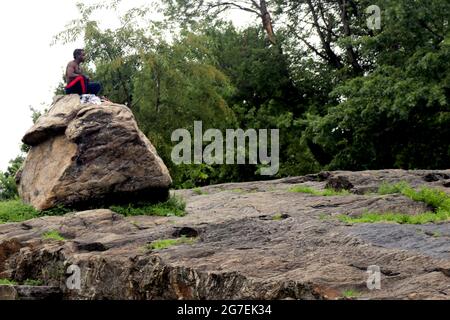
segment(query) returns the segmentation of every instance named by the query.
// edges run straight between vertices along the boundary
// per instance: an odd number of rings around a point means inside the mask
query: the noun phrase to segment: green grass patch
[[[369,212],[365,213],[358,217],[351,217],[344,215],[338,216],[339,220],[345,223],[353,224],[360,223],[377,223],[386,222],[402,224],[408,224],[419,225],[429,223],[437,223],[446,221],[450,220],[450,212],[439,211],[437,212],[428,212],[416,215],[410,215],[399,213],[377,213]]]
[[[0,279],[0,285],[8,285],[12,286],[17,285],[17,282],[13,281],[14,280],[4,279]]]
[[[297,186],[290,189],[288,190],[291,192],[300,193],[304,193],[313,195],[318,196],[343,196],[352,194],[349,191],[345,190],[337,191],[332,189],[318,190],[311,187],[303,186]]]
[[[346,290],[342,292],[343,297],[350,299],[359,297],[360,295],[361,297],[361,293],[355,290],[353,290],[349,289],[351,290]]]
[[[283,220],[283,217],[285,217],[281,214],[277,214],[273,216],[272,219],[274,221],[279,221]]]
[[[384,182],[379,186],[378,191],[377,193],[380,195],[385,195],[392,194],[401,193],[403,189],[408,188],[410,188],[409,184],[403,181],[395,184],[392,184]]]
[[[20,222],[28,220],[35,218],[39,216],[39,212],[32,207],[23,203],[21,200],[10,200],[6,201],[0,201],[0,224],[4,223],[15,222]]]
[[[43,281],[42,280],[28,279],[26,280],[25,280],[23,284],[27,286],[41,286],[43,285]]]
[[[180,245],[184,244],[191,245],[198,241],[198,238],[190,238],[183,236],[183,237],[176,239],[170,239],[156,240],[146,246],[147,251],[148,250],[160,250],[168,248],[173,246]]]
[[[431,211],[416,215],[410,215],[399,213],[375,213],[367,212],[359,217],[351,217],[344,215],[339,216],[339,218],[342,222],[349,223],[366,223],[389,222],[403,224],[415,224],[438,223],[450,220],[450,196],[440,190],[427,187],[421,188],[418,192],[405,182],[401,182],[393,185],[387,184],[382,184],[379,188],[378,193],[383,195],[390,194],[401,194],[415,201],[422,202],[434,209]]]
[[[384,183],[379,187],[378,194],[384,195],[389,194],[401,194],[415,201],[423,202],[430,206],[436,210],[442,209],[450,212],[450,197],[443,191],[434,188],[424,187],[417,191],[413,188],[406,182],[401,182],[396,184],[388,184]]]
[[[331,215],[323,213],[322,212],[319,216],[319,220],[324,221],[330,220],[332,217]]]
[[[442,237],[442,233],[438,231],[434,232],[430,235],[435,238],[439,238]]]
[[[43,285],[43,281],[40,280],[28,279],[22,283],[24,284],[22,285],[31,286],[41,286]],[[13,280],[5,279],[0,279],[0,285],[8,285],[12,286],[19,285],[19,283]]]
[[[197,195],[207,195],[208,193],[204,191],[200,188],[196,188],[191,190]]]
[[[186,205],[185,201],[181,197],[173,196],[167,201],[162,203],[154,204],[139,203],[137,204],[130,204],[127,206],[114,206],[110,207],[111,210],[119,214],[126,216],[175,216],[182,217],[186,215],[186,210],[185,212]]]
[[[46,216],[58,216],[66,214],[73,211],[62,206],[57,207],[52,209],[43,211],[39,211],[35,209],[31,206],[23,203],[20,199],[15,199],[17,200],[0,201],[0,224],[21,222],[39,217]]]
[[[450,197],[444,192],[440,190],[431,188],[423,188],[419,191],[415,191],[415,190],[411,188],[407,188],[402,190],[402,194],[406,196],[415,201],[423,202],[430,206],[437,211],[442,210],[450,213]]]
[[[68,208],[61,205],[51,209],[42,211],[38,211],[40,216],[62,216],[69,213],[74,212],[74,210]]]
[[[48,240],[65,241],[66,239],[59,234],[59,232],[52,230],[47,232],[42,235],[43,239]]]
[[[139,216],[143,215],[166,216],[177,216],[181,217],[186,215],[185,208],[186,208],[186,204],[182,198],[174,196],[165,202],[156,204],[142,203],[130,204],[126,206],[111,206],[109,209],[119,214],[126,216]],[[0,201],[0,224],[21,222],[44,216],[61,216],[74,211],[63,206],[59,206],[49,210],[41,211],[36,210],[32,206],[24,204],[21,200],[17,199],[16,200]]]

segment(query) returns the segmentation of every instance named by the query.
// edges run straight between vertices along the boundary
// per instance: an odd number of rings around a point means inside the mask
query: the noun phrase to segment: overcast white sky
[[[4,171],[7,167],[9,161],[20,153],[21,139],[26,131],[32,126],[30,107],[41,110],[49,106],[52,100],[54,90],[60,81],[66,65],[71,58],[74,48],[84,46],[81,42],[66,45],[50,46],[53,36],[64,28],[67,23],[79,16],[76,7],[76,0],[15,0],[13,1],[1,1],[0,6],[0,61],[1,65],[0,92],[0,170]],[[106,12],[101,15],[102,25],[109,27],[117,25],[117,16],[111,12]],[[242,26],[248,23],[251,18],[241,12],[235,12],[233,21]],[[144,3],[149,3],[153,0],[124,0],[124,8],[131,7]]]

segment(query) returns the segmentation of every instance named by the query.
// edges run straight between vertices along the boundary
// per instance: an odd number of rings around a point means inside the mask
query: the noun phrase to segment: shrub
[[[141,203],[135,204],[130,204],[126,206],[114,206],[110,207],[111,210],[119,214],[126,216],[139,216],[143,215],[156,216],[178,216],[180,217],[185,216],[186,212],[185,211],[186,205],[185,201],[181,198],[176,196],[172,196],[168,201],[156,204]]]

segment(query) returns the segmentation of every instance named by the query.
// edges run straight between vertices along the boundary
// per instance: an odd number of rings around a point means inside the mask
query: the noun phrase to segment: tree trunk
[[[331,46],[331,38],[326,36],[322,30],[320,24],[319,19],[319,15],[311,0],[308,0],[307,3],[313,19],[314,25],[319,36],[321,41],[321,43],[329,64],[337,69],[342,69],[343,65],[339,57],[333,50]]]
[[[339,5],[341,12],[341,21],[342,19],[344,33],[346,37],[350,37],[352,36],[352,32],[350,26],[349,16],[347,10],[347,0],[338,0]],[[347,58],[353,69],[355,73],[359,75],[363,73],[363,69],[359,63],[358,60],[358,55],[355,51],[352,45],[348,45],[347,44],[346,49]]]
[[[159,72],[156,72],[156,100],[155,105],[156,109],[156,113],[158,113],[160,112],[161,98],[161,80]]]
[[[264,0],[260,0],[259,7],[259,8],[261,15],[263,26],[263,27],[267,33],[270,42],[274,45],[276,45],[276,40],[273,27],[271,16],[268,10],[266,1]]]

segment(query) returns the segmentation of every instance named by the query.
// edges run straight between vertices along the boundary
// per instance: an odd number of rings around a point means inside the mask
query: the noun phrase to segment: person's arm
[[[84,76],[83,74],[79,73],[77,73],[77,71],[79,72],[75,64],[72,63],[68,65],[67,70],[67,78],[69,79],[73,79],[79,76]]]

